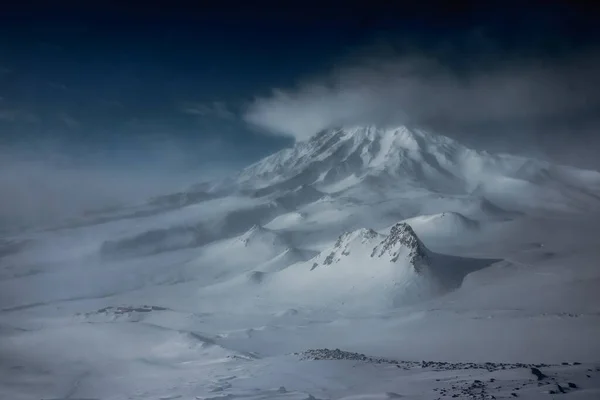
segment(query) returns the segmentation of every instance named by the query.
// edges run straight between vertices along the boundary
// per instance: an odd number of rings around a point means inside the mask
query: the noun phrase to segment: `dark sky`
[[[255,99],[269,96],[273,89],[291,90],[311,78],[370,54],[392,52],[396,55],[414,51],[431,56],[456,72],[468,76],[471,70],[513,59],[538,59],[550,63],[596,45],[598,35],[596,10],[573,1],[513,2],[395,2],[404,5],[381,6],[374,2],[309,5],[305,3],[278,9],[222,2],[212,6],[192,6],[169,2],[142,5],[105,1],[80,3],[76,6],[60,2],[5,4],[0,7],[0,145],[33,158],[51,156],[69,164],[86,163],[183,169],[199,169],[217,165],[237,168],[291,143],[292,139],[272,134],[245,122],[243,116]]]

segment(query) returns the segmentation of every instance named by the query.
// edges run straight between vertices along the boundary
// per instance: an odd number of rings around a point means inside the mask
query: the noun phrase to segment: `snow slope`
[[[50,229],[16,233],[0,238],[0,398],[200,399],[273,398],[327,399],[414,398],[551,398],[556,395],[596,400],[600,393],[600,308],[599,296],[600,174],[521,157],[470,150],[452,139],[408,127],[385,129],[370,126],[332,129],[273,155],[224,180],[196,186],[185,192],[168,194],[131,207],[92,214]],[[539,381],[529,364],[535,364],[547,376]]]

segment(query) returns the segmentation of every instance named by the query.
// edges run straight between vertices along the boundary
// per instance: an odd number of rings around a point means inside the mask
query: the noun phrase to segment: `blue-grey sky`
[[[425,1],[396,6],[369,5],[313,8],[308,5],[264,10],[257,6],[185,7],[167,3],[155,7],[106,2],[75,6],[6,6],[0,17],[0,125],[2,141],[62,150],[90,161],[89,153],[107,157],[115,163],[143,163],[159,156],[162,147],[176,149],[183,145],[182,162],[186,167],[211,162],[244,164],[291,142],[280,137],[261,134],[261,124],[253,129],[241,118],[256,98],[270,98],[273,89],[293,90],[306,81],[374,54],[386,61],[392,51],[394,59],[413,53],[426,56],[467,75],[482,65],[536,57],[550,63],[592,45],[597,37],[592,13],[572,2],[533,2],[524,6],[516,2],[460,2],[453,5]]]
[[[392,5],[375,2],[349,3],[288,3],[276,9],[257,4],[183,5],[173,1],[141,5],[131,2],[23,2],[0,6],[0,163],[4,171],[0,182],[12,181],[25,162],[39,167],[38,181],[48,181],[46,171],[88,170],[127,177],[127,173],[156,177],[155,182],[182,182],[235,170],[313,133],[317,129],[345,123],[401,123],[406,121],[431,126],[447,134],[460,133],[475,144],[510,148],[517,138],[532,149],[555,136],[561,144],[539,150],[542,156],[555,155],[557,147],[572,159],[595,160],[595,153],[579,156],[574,148],[564,149],[564,140],[596,142],[594,122],[600,102],[596,92],[599,31],[595,7],[572,1],[521,1],[481,2],[408,1]]]

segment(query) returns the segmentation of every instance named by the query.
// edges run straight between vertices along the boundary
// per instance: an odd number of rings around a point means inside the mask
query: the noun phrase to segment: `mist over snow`
[[[50,148],[25,151],[20,147],[0,147],[0,230],[7,231],[15,229],[52,226],[70,219],[79,218],[89,212],[118,207],[123,207],[146,202],[149,198],[184,190],[193,184],[219,178],[231,173],[232,166],[214,162],[186,168],[180,166],[185,163],[183,156],[174,163],[169,157],[175,157],[173,146],[168,150],[165,146],[162,153],[154,157],[151,163],[143,159],[135,163],[136,155],[132,155],[132,159],[125,164],[116,160],[112,163],[105,160],[94,160],[95,155],[84,152],[76,157],[66,154],[64,150],[57,150]]]

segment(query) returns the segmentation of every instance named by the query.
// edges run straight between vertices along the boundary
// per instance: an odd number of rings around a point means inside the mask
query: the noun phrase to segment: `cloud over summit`
[[[294,88],[273,90],[270,96],[255,99],[247,109],[243,119],[274,134],[305,140],[320,130],[340,125],[357,124],[411,124],[429,127],[451,126],[455,128],[481,126],[498,123],[534,125],[551,121],[578,118],[591,114],[600,109],[600,92],[596,89],[600,83],[600,58],[597,52],[586,53],[555,60],[515,58],[494,64],[458,70],[429,57],[417,56],[398,56],[369,60],[341,67],[320,78],[302,82]]]

